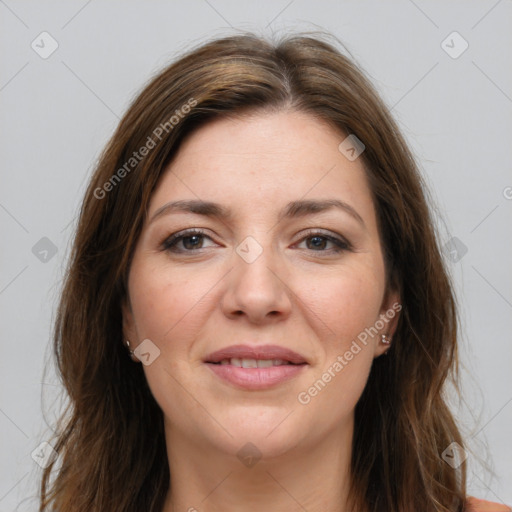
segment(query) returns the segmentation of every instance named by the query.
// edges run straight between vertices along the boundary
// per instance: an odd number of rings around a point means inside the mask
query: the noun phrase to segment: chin
[[[303,440],[305,432],[304,425],[298,425],[298,416],[289,409],[273,406],[243,406],[222,414],[222,423],[228,425],[227,429],[233,437],[223,436],[223,442],[228,443],[222,448],[231,453],[236,453],[248,443],[254,445],[261,453],[264,458],[275,457],[282,455],[295,447]]]

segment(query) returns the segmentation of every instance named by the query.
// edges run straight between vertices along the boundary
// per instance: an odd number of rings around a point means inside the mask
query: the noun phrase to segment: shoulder
[[[464,512],[512,512],[512,510],[509,506],[492,502],[478,499],[473,497],[468,497],[465,508],[464,507]]]

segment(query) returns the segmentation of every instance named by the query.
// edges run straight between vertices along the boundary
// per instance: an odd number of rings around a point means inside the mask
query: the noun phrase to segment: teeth
[[[273,365],[273,361],[271,360],[258,360],[257,363],[257,367],[259,368],[263,368],[272,367]]]
[[[250,368],[266,368],[274,366],[287,365],[292,363],[280,359],[266,360],[259,360],[248,358],[232,358],[230,359],[225,359],[219,362],[222,365],[229,365],[237,367]]]

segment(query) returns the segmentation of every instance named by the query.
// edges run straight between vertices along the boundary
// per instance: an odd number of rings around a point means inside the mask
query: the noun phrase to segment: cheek
[[[130,275],[129,287],[132,308],[135,319],[139,341],[147,338],[157,345],[161,355],[149,365],[142,367],[153,396],[160,407],[168,415],[173,416],[173,411],[189,410],[195,403],[186,390],[193,389],[198,384],[194,381],[189,362],[190,349],[201,328],[201,318],[207,317],[202,300],[216,282],[199,272],[189,274],[167,265],[152,266],[141,259],[134,259]],[[197,427],[188,423],[186,427],[192,430]]]
[[[320,338],[323,353],[317,370],[304,394],[299,397],[299,402],[305,404],[310,400],[316,404],[309,411],[324,411],[330,415],[333,422],[340,421],[354,408],[366,384],[374,356],[373,348],[378,338],[371,329],[379,318],[381,304],[384,288],[384,281],[378,264],[368,262],[367,264],[348,265],[342,271],[338,270],[330,276],[325,276],[312,287],[307,288],[305,282],[302,288],[304,292],[301,298],[322,322],[317,322],[317,334],[319,326],[326,335]]]
[[[316,317],[321,320],[318,324],[325,333],[324,341],[332,341],[333,347],[340,351],[351,342],[358,334],[374,324],[378,317],[380,311],[384,290],[384,281],[378,264],[369,261],[351,264],[324,274],[317,273],[313,281],[310,276],[303,275],[298,284],[300,300],[315,314],[309,318]]]
[[[137,320],[137,328],[140,339],[148,338],[157,343],[162,350],[168,350],[172,340],[179,336],[182,341],[187,339],[187,330],[192,332],[198,327],[194,319],[201,312],[201,298],[205,296],[214,283],[210,283],[208,277],[198,272],[192,276],[175,268],[165,265],[154,268],[134,262],[130,276],[130,294],[134,315]]]

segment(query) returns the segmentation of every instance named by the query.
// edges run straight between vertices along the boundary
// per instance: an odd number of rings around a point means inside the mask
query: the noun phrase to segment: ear
[[[376,322],[379,332],[374,348],[374,356],[379,357],[389,350],[390,346],[392,345],[394,336],[397,328],[401,310],[402,310],[401,298],[399,293],[393,289],[389,289],[386,293],[380,311],[379,318]],[[389,345],[381,342],[383,333],[391,341]]]
[[[123,342],[127,350],[134,350],[138,344],[138,337],[135,325],[134,317],[132,309],[131,304],[127,296],[121,301],[122,320]],[[139,362],[139,360],[136,356],[132,354],[131,359],[136,362]],[[127,339],[130,343],[129,349],[126,344]]]

